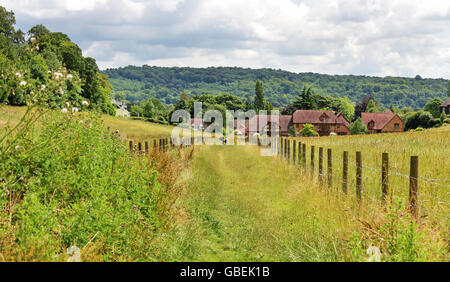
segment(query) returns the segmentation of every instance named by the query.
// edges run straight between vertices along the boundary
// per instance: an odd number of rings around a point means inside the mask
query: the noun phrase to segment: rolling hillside
[[[391,77],[377,77],[346,75],[331,75],[311,73],[294,73],[280,70],[266,69],[248,69],[233,67],[217,67],[203,68],[175,67],[171,68],[150,66],[145,65],[141,67],[131,66],[114,69],[108,69],[102,72],[107,74],[114,87],[114,96],[120,100],[138,103],[150,97],[155,97],[167,104],[172,104],[177,101],[181,92],[185,91],[191,95],[229,93],[248,99],[253,99],[255,88],[255,82],[258,78],[263,81],[266,99],[276,106],[288,105],[302,89],[303,85],[312,85],[317,93],[337,97],[348,96],[351,101],[355,102],[367,95],[373,93],[375,99],[387,107],[391,105],[398,107],[410,107],[414,109],[422,108],[430,99],[438,97],[444,99],[447,95],[449,85],[447,79],[425,79],[419,76],[413,78]]]

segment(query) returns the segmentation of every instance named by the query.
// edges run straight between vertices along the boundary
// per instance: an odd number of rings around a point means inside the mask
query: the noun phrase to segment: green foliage
[[[53,89],[49,93],[48,99],[50,107],[62,107],[64,102],[78,102],[84,99],[104,112],[112,115],[115,114],[115,109],[110,101],[112,86],[108,81],[107,76],[98,72],[98,66],[93,58],[83,58],[81,49],[65,34],[58,32],[52,32],[42,25],[36,25],[28,31],[29,38],[26,43],[23,38],[23,33],[14,29],[15,20],[13,12],[9,12],[0,6],[0,68],[1,72],[0,83],[0,102],[5,102],[14,105],[25,105],[28,96],[32,96],[39,91],[42,85],[48,89]]]
[[[318,136],[318,134],[315,130],[314,132],[314,125],[310,124],[304,124],[302,130],[300,131],[301,135],[302,136],[307,137]]]
[[[256,81],[255,94],[255,98],[254,107],[256,111],[263,110],[265,109],[265,102],[263,86],[262,82],[259,80]]]
[[[406,115],[405,128],[407,130],[414,129],[418,127],[427,128],[431,127],[430,126],[430,121],[431,121],[433,117],[430,112],[424,111],[420,111]]]
[[[372,113],[377,113],[381,112],[381,111],[380,107],[378,107],[373,99],[370,99],[367,105],[367,107],[365,111],[365,112]]]
[[[21,122],[13,129],[4,128],[0,133],[0,144],[8,144],[1,147],[0,158],[0,179],[3,189],[0,190],[0,206],[9,208],[0,211],[0,218],[9,218],[9,224],[15,227],[14,235],[20,248],[26,250],[32,248],[38,249],[45,241],[46,247],[39,257],[28,258],[38,260],[54,260],[69,246],[86,246],[90,241],[101,242],[104,246],[102,251],[104,260],[114,260],[121,257],[128,257],[139,260],[149,260],[148,246],[153,235],[163,223],[158,213],[158,204],[165,187],[157,182],[157,173],[143,157],[130,155],[118,135],[106,132],[98,114],[86,112],[74,114],[64,114],[57,111],[47,115],[37,135],[33,125],[36,120],[36,113],[43,113],[44,109],[35,108],[26,113]]]
[[[424,110],[430,113],[431,113],[434,118],[439,118],[440,116],[441,111],[440,106],[443,102],[441,99],[437,98],[431,100],[425,105]]]
[[[367,126],[363,123],[361,118],[359,118],[350,124],[349,129],[351,134],[353,135],[366,134],[368,129],[367,130]]]
[[[447,80],[441,79],[421,79],[394,77],[376,77],[345,75],[326,75],[311,73],[293,73],[285,71],[269,69],[249,69],[225,67],[195,68],[182,67],[166,68],[145,65],[141,67],[131,66],[105,70],[114,86],[114,93],[124,93],[128,102],[140,102],[152,97],[159,98],[164,104],[175,104],[178,100],[180,92],[185,91],[193,97],[205,94],[212,95],[218,95],[222,93],[229,93],[239,97],[245,101],[250,98],[253,103],[255,90],[255,81],[259,80],[263,82],[265,99],[276,108],[287,106],[295,101],[298,94],[305,86],[313,87],[317,94],[336,98],[348,96],[349,100],[354,103],[359,102],[364,97],[372,93],[374,98],[382,105],[387,108],[392,105],[398,108],[409,107],[416,109],[422,109],[429,100],[436,97],[443,99],[446,95],[448,84]]]

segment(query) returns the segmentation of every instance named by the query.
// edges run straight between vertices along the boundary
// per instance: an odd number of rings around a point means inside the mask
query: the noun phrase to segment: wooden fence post
[[[131,153],[133,150],[133,141],[130,140],[129,143],[129,147]]]
[[[328,173],[327,171],[328,181],[328,187],[331,188],[332,186],[332,176],[333,172],[332,165],[332,149],[329,148],[327,151],[327,165]]]
[[[388,153],[382,153],[382,203],[385,204],[388,196],[389,188],[389,181],[388,177],[389,173],[389,157]]]
[[[311,163],[311,177],[314,177],[314,161],[315,157],[314,159],[315,146],[311,146],[311,157],[310,155]]]
[[[319,182],[322,183],[323,181],[323,148],[321,147],[319,147]]]
[[[297,161],[300,166],[301,160],[301,155],[302,143],[300,140],[298,143],[298,155],[297,159],[298,159]]]
[[[288,140],[287,143],[288,148],[287,149],[287,158],[289,164],[291,161],[291,140]]]
[[[293,147],[292,145],[293,155],[292,153],[293,164],[296,165],[296,158],[297,152],[296,154],[297,145],[296,140],[293,140]]]
[[[418,205],[417,207],[418,198],[418,156],[411,156],[410,165],[410,185],[409,198],[411,214],[415,220],[418,220]]]
[[[279,150],[281,159],[283,156],[283,151],[284,147],[282,146],[284,146],[283,141],[283,137],[280,137],[280,146]]]
[[[138,142],[138,152],[141,153],[142,151],[142,146],[141,142]]]
[[[306,144],[304,143],[302,143],[302,158],[303,166],[306,167]]]
[[[362,156],[360,151],[357,151],[356,154],[356,194],[358,201],[361,201],[362,197],[361,193],[362,191]]]
[[[343,154],[343,174],[342,189],[345,194],[347,194],[348,186],[348,151],[344,151]]]
[[[148,141],[145,141],[145,152],[147,153],[149,150],[149,146]]]
[[[157,148],[157,140],[155,139],[153,139],[153,147],[155,151]]]
[[[288,139],[284,138],[284,158],[287,158],[287,140]]]

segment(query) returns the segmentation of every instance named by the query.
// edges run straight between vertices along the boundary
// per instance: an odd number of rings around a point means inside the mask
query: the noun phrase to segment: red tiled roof
[[[379,130],[381,130],[395,115],[392,111],[388,111],[384,113],[367,113],[365,112],[361,113],[361,117],[363,122],[366,126],[372,121],[374,122],[374,126],[370,129]]]
[[[350,124],[350,123],[340,112],[336,117],[336,122],[339,123],[343,124],[348,127]]]
[[[247,128],[247,130],[252,130],[252,133],[255,129],[259,132],[261,132],[269,123],[278,124],[281,133],[282,132],[288,132],[292,120],[292,116],[288,115],[256,115],[251,119]],[[249,127],[253,124],[253,128]]]
[[[330,110],[296,110],[293,115],[293,123],[298,124],[328,124],[343,123],[347,126],[349,124],[342,115],[337,116]]]
[[[441,104],[440,107],[445,107],[450,106],[450,98],[449,98]]]

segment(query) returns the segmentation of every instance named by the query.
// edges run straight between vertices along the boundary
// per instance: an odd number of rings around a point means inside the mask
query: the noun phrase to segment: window
[[[394,126],[395,129],[399,129],[400,127],[399,123],[395,123]]]
[[[374,121],[370,121],[368,124],[368,129],[373,129],[374,125]]]

